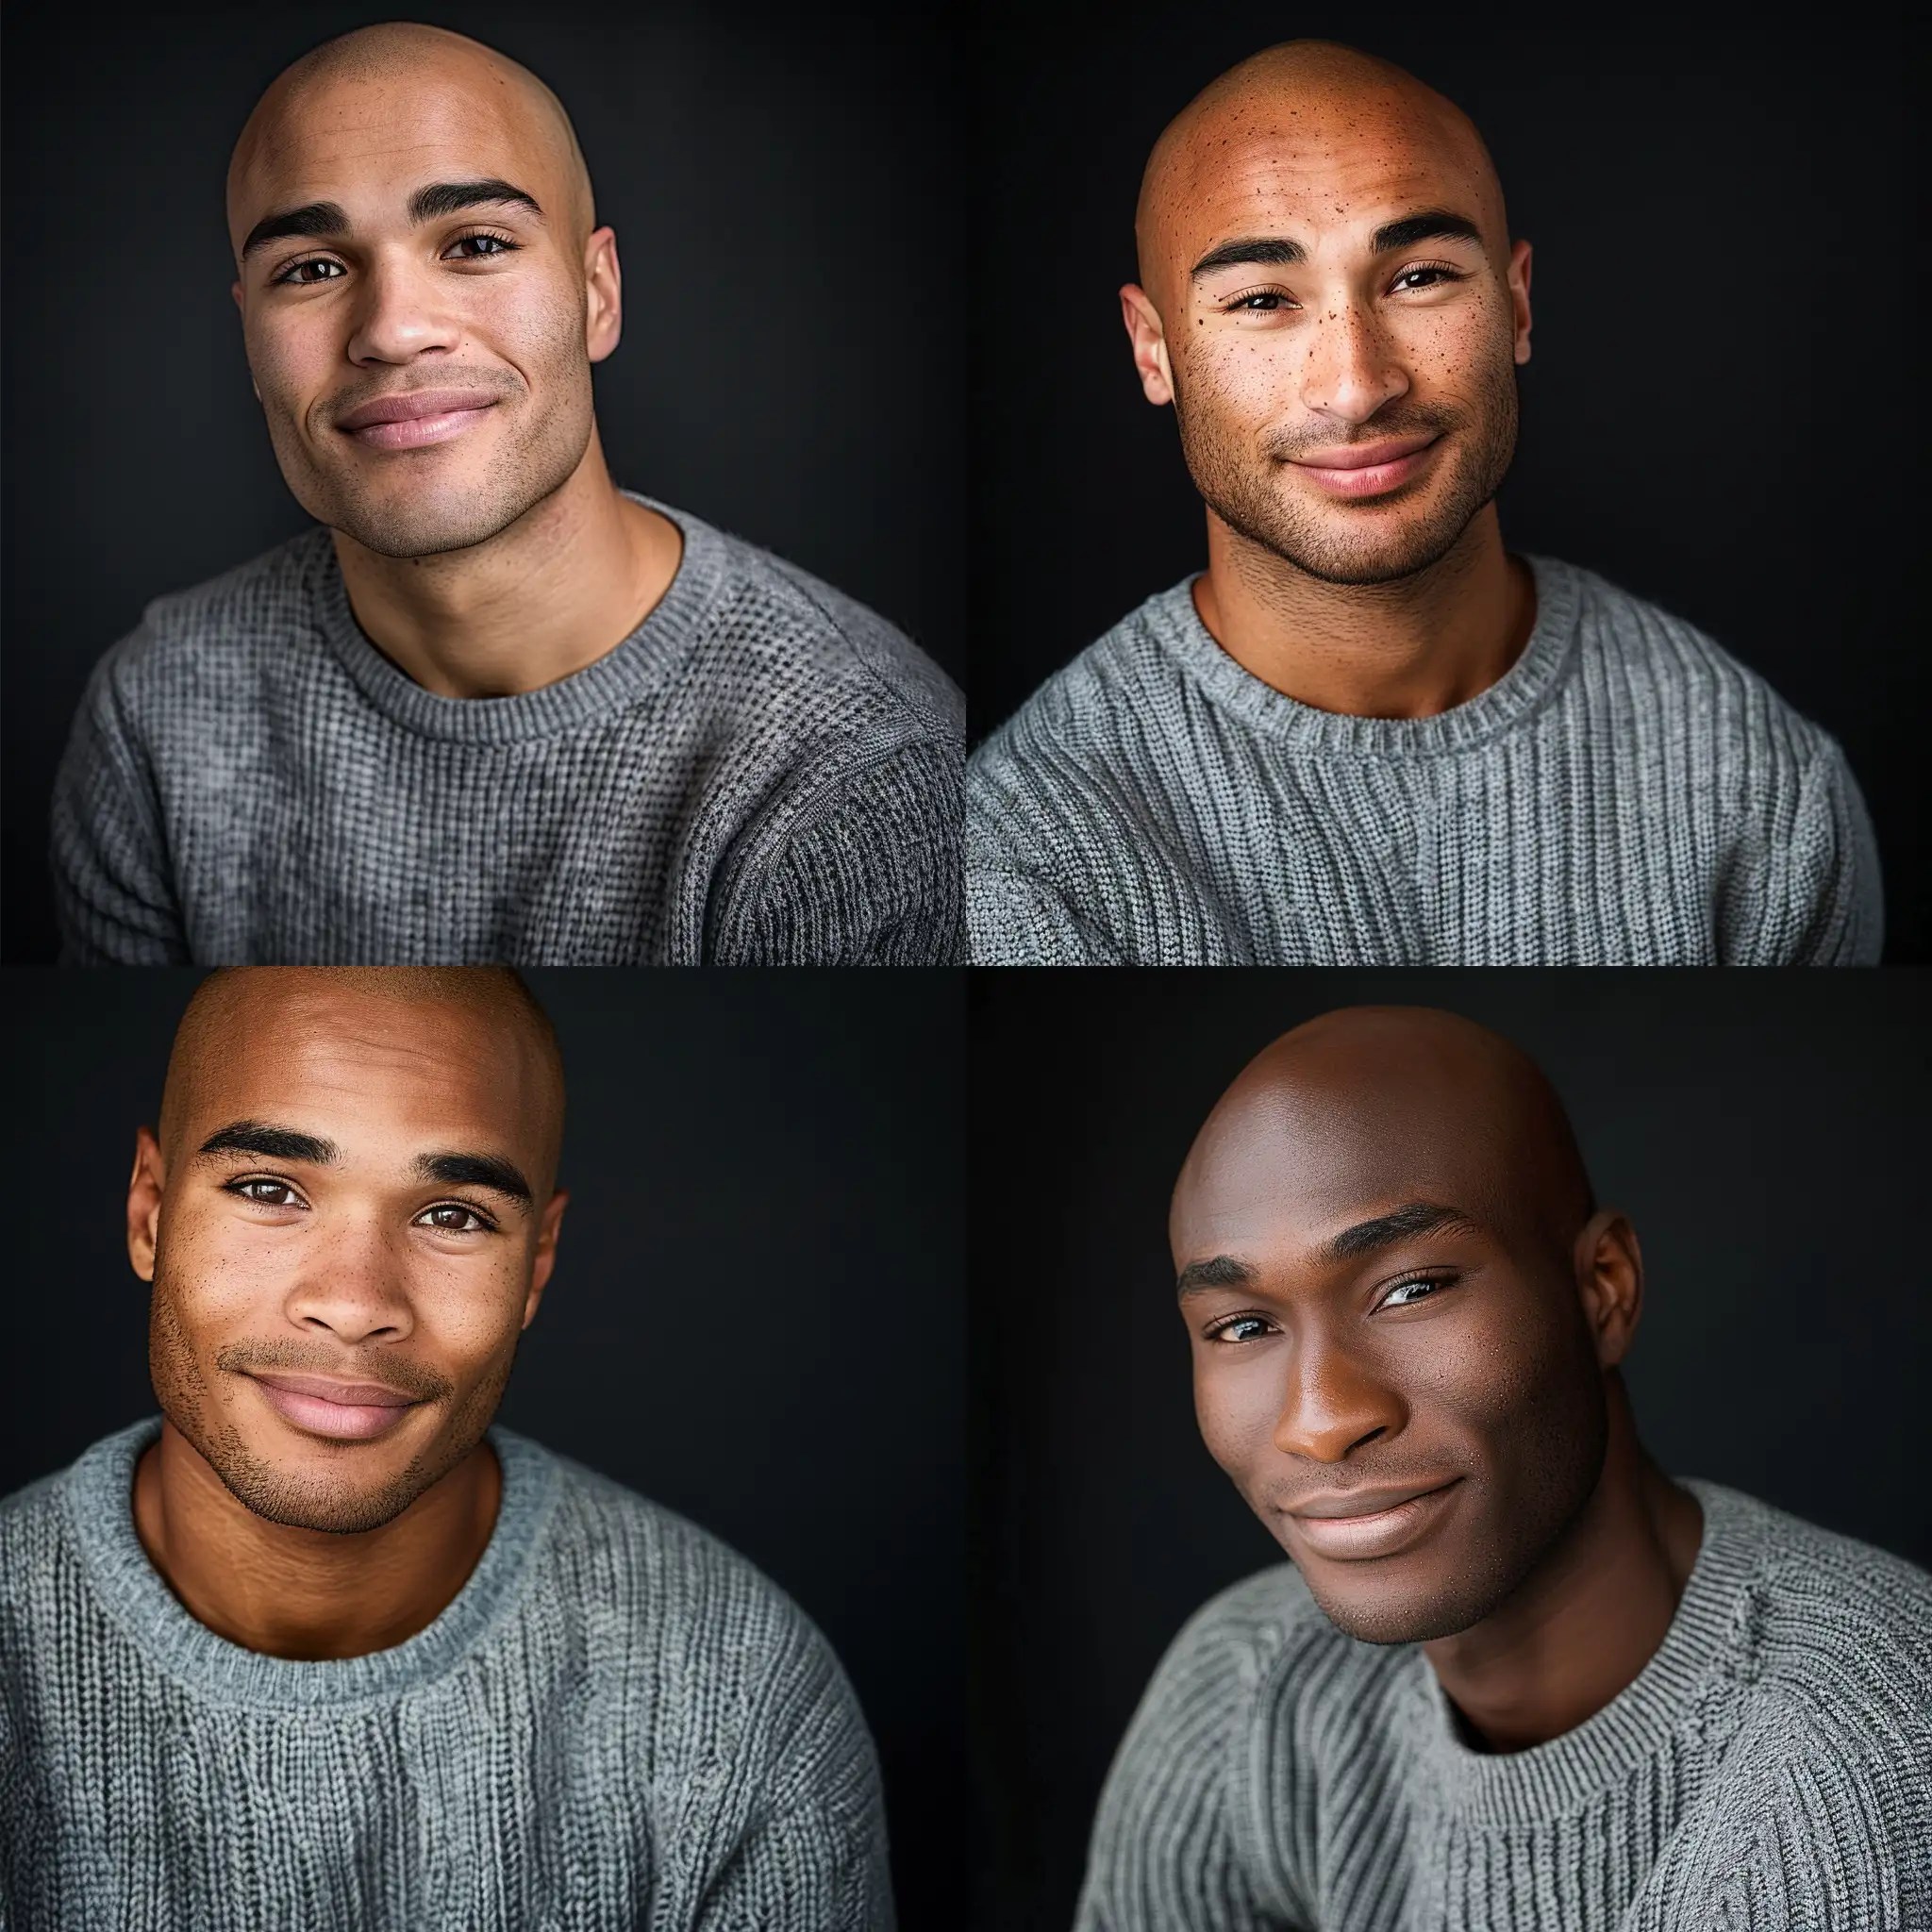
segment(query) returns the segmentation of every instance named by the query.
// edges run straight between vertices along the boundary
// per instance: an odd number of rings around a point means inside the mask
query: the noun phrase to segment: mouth
[[[271,1407],[287,1422],[307,1433],[336,1441],[370,1441],[390,1432],[420,1403],[419,1399],[382,1384],[351,1382],[312,1375],[257,1373],[251,1376]]]
[[[1343,446],[1291,459],[1293,466],[1324,492],[1345,499],[1360,499],[1385,494],[1408,482],[1426,466],[1441,439],[1432,433],[1364,444]]]
[[[1339,1560],[1356,1560],[1391,1556],[1407,1549],[1439,1521],[1462,1479],[1459,1475],[1429,1489],[1363,1491],[1357,1497],[1338,1494],[1311,1499],[1299,1508],[1283,1512],[1293,1525],[1295,1539],[1320,1557]]]
[[[342,415],[335,426],[367,447],[382,450],[407,450],[447,441],[475,426],[500,399],[473,390],[418,391],[376,399]]]

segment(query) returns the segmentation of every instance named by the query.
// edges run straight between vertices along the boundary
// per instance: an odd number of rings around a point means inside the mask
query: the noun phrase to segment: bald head
[[[1472,1212],[1566,1262],[1571,1244],[1592,1211],[1591,1191],[1573,1131],[1555,1091],[1528,1057],[1503,1038],[1457,1015],[1425,1008],[1354,1008],[1327,1013],[1279,1038],[1247,1065],[1217,1104],[1193,1143],[1174,1190],[1172,1222],[1176,1256],[1228,1246],[1223,1236],[1277,1209],[1333,1235],[1358,1222],[1372,1209],[1430,1202]]]
[[[279,1117],[273,1101],[279,1075],[291,1105],[301,1106],[304,1083],[349,1042],[380,1057],[448,1061],[450,1083],[474,1088],[487,1108],[500,1114],[506,1140],[523,1143],[536,1171],[528,1176],[540,1201],[553,1187],[563,1128],[564,1086],[560,1056],[551,1024],[521,977],[508,968],[234,968],[216,971],[199,985],[181,1019],[171,1052],[159,1121],[160,1150],[171,1168],[184,1152],[184,1138],[217,1116]]]
[[[331,153],[375,132],[409,146],[473,145],[496,149],[519,171],[503,177],[527,189],[548,218],[564,224],[578,249],[595,225],[589,172],[569,116],[553,92],[526,68],[480,42],[446,29],[411,23],[387,23],[358,29],[316,47],[286,69],[264,92],[242,129],[229,165],[226,199],[230,236],[239,259],[254,225],[275,207],[291,180],[327,167]]]
[[[1244,210],[1257,202],[1305,208],[1310,217],[1336,216],[1354,202],[1407,198],[1469,213],[1499,269],[1508,254],[1507,217],[1494,166],[1474,125],[1457,106],[1391,62],[1333,42],[1297,40],[1264,49],[1210,82],[1161,133],[1146,164],[1135,218],[1141,280],[1162,308],[1206,248],[1242,233]]]

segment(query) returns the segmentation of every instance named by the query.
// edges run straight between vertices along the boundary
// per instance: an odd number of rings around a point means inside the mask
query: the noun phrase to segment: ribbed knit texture
[[[158,599],[95,670],[75,722],[53,801],[53,854],[66,958],[78,963],[951,963],[964,949],[958,866],[963,726],[959,694],[935,665],[881,618],[805,573],[662,504],[684,535],[683,559],[665,596],[629,639],[576,674],[528,694],[457,700],[420,688],[373,647],[353,618],[328,531],[320,527],[196,590]]]
[[[688,1522],[506,1431],[491,1432],[505,1481],[492,1541],[462,1591],[431,1625],[398,1647],[346,1661],[295,1662],[257,1655],[216,1637],[184,1611],[147,1561],[131,1521],[132,1471],[158,1421],[107,1438],[69,1470],[0,1504],[0,1924],[36,1932],[881,1932],[892,1924],[880,1794],[871,1741],[840,1666],[806,1617],[751,1565]]]
[[[1502,1756],[1470,1750],[1420,1649],[1357,1643],[1325,1621],[1292,1566],[1278,1566],[1228,1590],[1190,1622],[1160,1666],[1117,1757],[1100,1807],[1078,1927],[1095,1932],[1920,1932],[1932,1922],[1932,1578],[1897,1558],[1711,1484],[1690,1483],[1706,1513],[1703,1545],[1664,1642],[1638,1678],[1596,1716],[1546,1744]]]
[[[1198,618],[1187,582],[1153,598],[1041,689],[974,757],[968,776],[968,914],[975,963],[1316,964],[1863,963],[1877,960],[1882,935],[1877,859],[1862,802],[1837,745],[1699,631],[1582,570],[1533,558],[1540,614],[1524,654],[1502,680],[1466,704],[1428,719],[1383,720],[1323,713],[1274,691],[1223,653]]]

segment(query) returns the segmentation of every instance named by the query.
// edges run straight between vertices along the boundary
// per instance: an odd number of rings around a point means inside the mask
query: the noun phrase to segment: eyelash
[[[294,1186],[281,1177],[258,1174],[244,1174],[223,1183],[224,1190],[252,1205],[273,1208],[308,1205]],[[459,1200],[446,1200],[430,1204],[415,1216],[415,1224],[422,1224],[427,1216],[452,1208],[472,1218],[478,1224],[476,1227],[431,1228],[432,1232],[463,1235],[484,1232],[500,1232],[499,1223],[473,1203]],[[258,1201],[245,1191],[252,1187],[276,1188],[295,1198],[289,1202]]]
[[[523,245],[508,236],[496,231],[478,229],[454,237],[447,247],[454,248],[472,242],[488,241],[499,245],[485,255],[461,258],[470,261],[494,259],[503,255],[520,250]],[[308,267],[324,265],[340,266],[331,256],[313,256],[291,262],[271,277],[271,285],[317,286],[341,277],[335,275],[325,276],[309,282],[296,281],[299,272]]]
[[[1376,1304],[1377,1309],[1391,1306],[1390,1297],[1404,1289],[1421,1287],[1435,1292],[1454,1285],[1459,1276],[1452,1273],[1418,1273],[1406,1275],[1391,1283]],[[1269,1318],[1248,1310],[1218,1319],[1202,1332],[1208,1341],[1221,1341],[1229,1331],[1244,1324],[1267,1324]],[[1260,1337],[1246,1337],[1223,1342],[1226,1346],[1238,1346]],[[1415,1306],[1415,1301],[1393,1304],[1397,1307]],[[1416,1296],[1416,1301],[1426,1300],[1430,1295]]]
[[[1466,274],[1445,263],[1414,264],[1401,272],[1390,286],[1393,293],[1408,276],[1426,274],[1439,277],[1441,282],[1460,282],[1467,279]],[[1241,312],[1245,305],[1262,299],[1288,302],[1293,300],[1281,290],[1264,287],[1244,291],[1227,299],[1221,307],[1221,312],[1226,314]],[[1245,312],[1259,313],[1280,312],[1273,309],[1252,309]],[[1429,283],[1424,287],[1435,287],[1440,283]]]

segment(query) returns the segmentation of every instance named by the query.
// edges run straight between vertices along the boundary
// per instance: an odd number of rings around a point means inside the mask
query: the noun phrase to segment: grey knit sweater
[[[294,1662],[254,1654],[216,1637],[183,1610],[146,1559],[131,1522],[132,1470],[158,1422],[107,1438],[67,1471],[0,1503],[0,1923],[21,1932],[879,1932],[892,1924],[878,1781],[867,1730],[838,1664],[807,1619],[748,1563],[686,1521],[511,1434],[491,1432],[505,1477],[499,1519],[478,1568],[436,1622],[398,1647],[341,1662]]]
[[[683,559],[664,598],[627,640],[578,673],[536,691],[491,700],[451,700],[417,686],[371,645],[353,618],[328,531],[320,527],[204,586],[158,600],[95,670],[75,724],[54,799],[53,854],[66,958],[77,963],[946,963],[964,950],[958,893],[963,724],[958,691],[906,638],[861,606],[788,564],[660,504],[684,533]]]
[[[1119,1752],[1100,1807],[1079,1924],[1083,1932],[1919,1932],[1932,1923],[1932,1578],[1901,1560],[1711,1484],[1690,1483],[1706,1512],[1703,1545],[1664,1642],[1637,1679],[1592,1719],[1545,1744],[1508,1755],[1482,1755],[1461,1742],[1431,1668],[1415,1646],[1372,1646],[1342,1636],[1322,1616],[1292,1566],[1277,1566],[1229,1590],[1190,1622],[1160,1666]]]
[[[1382,720],[1322,713],[1272,690],[1223,653],[1199,620],[1187,582],[1153,598],[1050,681],[974,755],[968,776],[968,913],[975,963],[1318,964],[1852,963],[1876,961],[1882,936],[1876,857],[1861,799],[1836,744],[1694,628],[1577,568],[1533,558],[1540,613],[1527,647],[1507,675],[1470,702],[1424,720]]]

